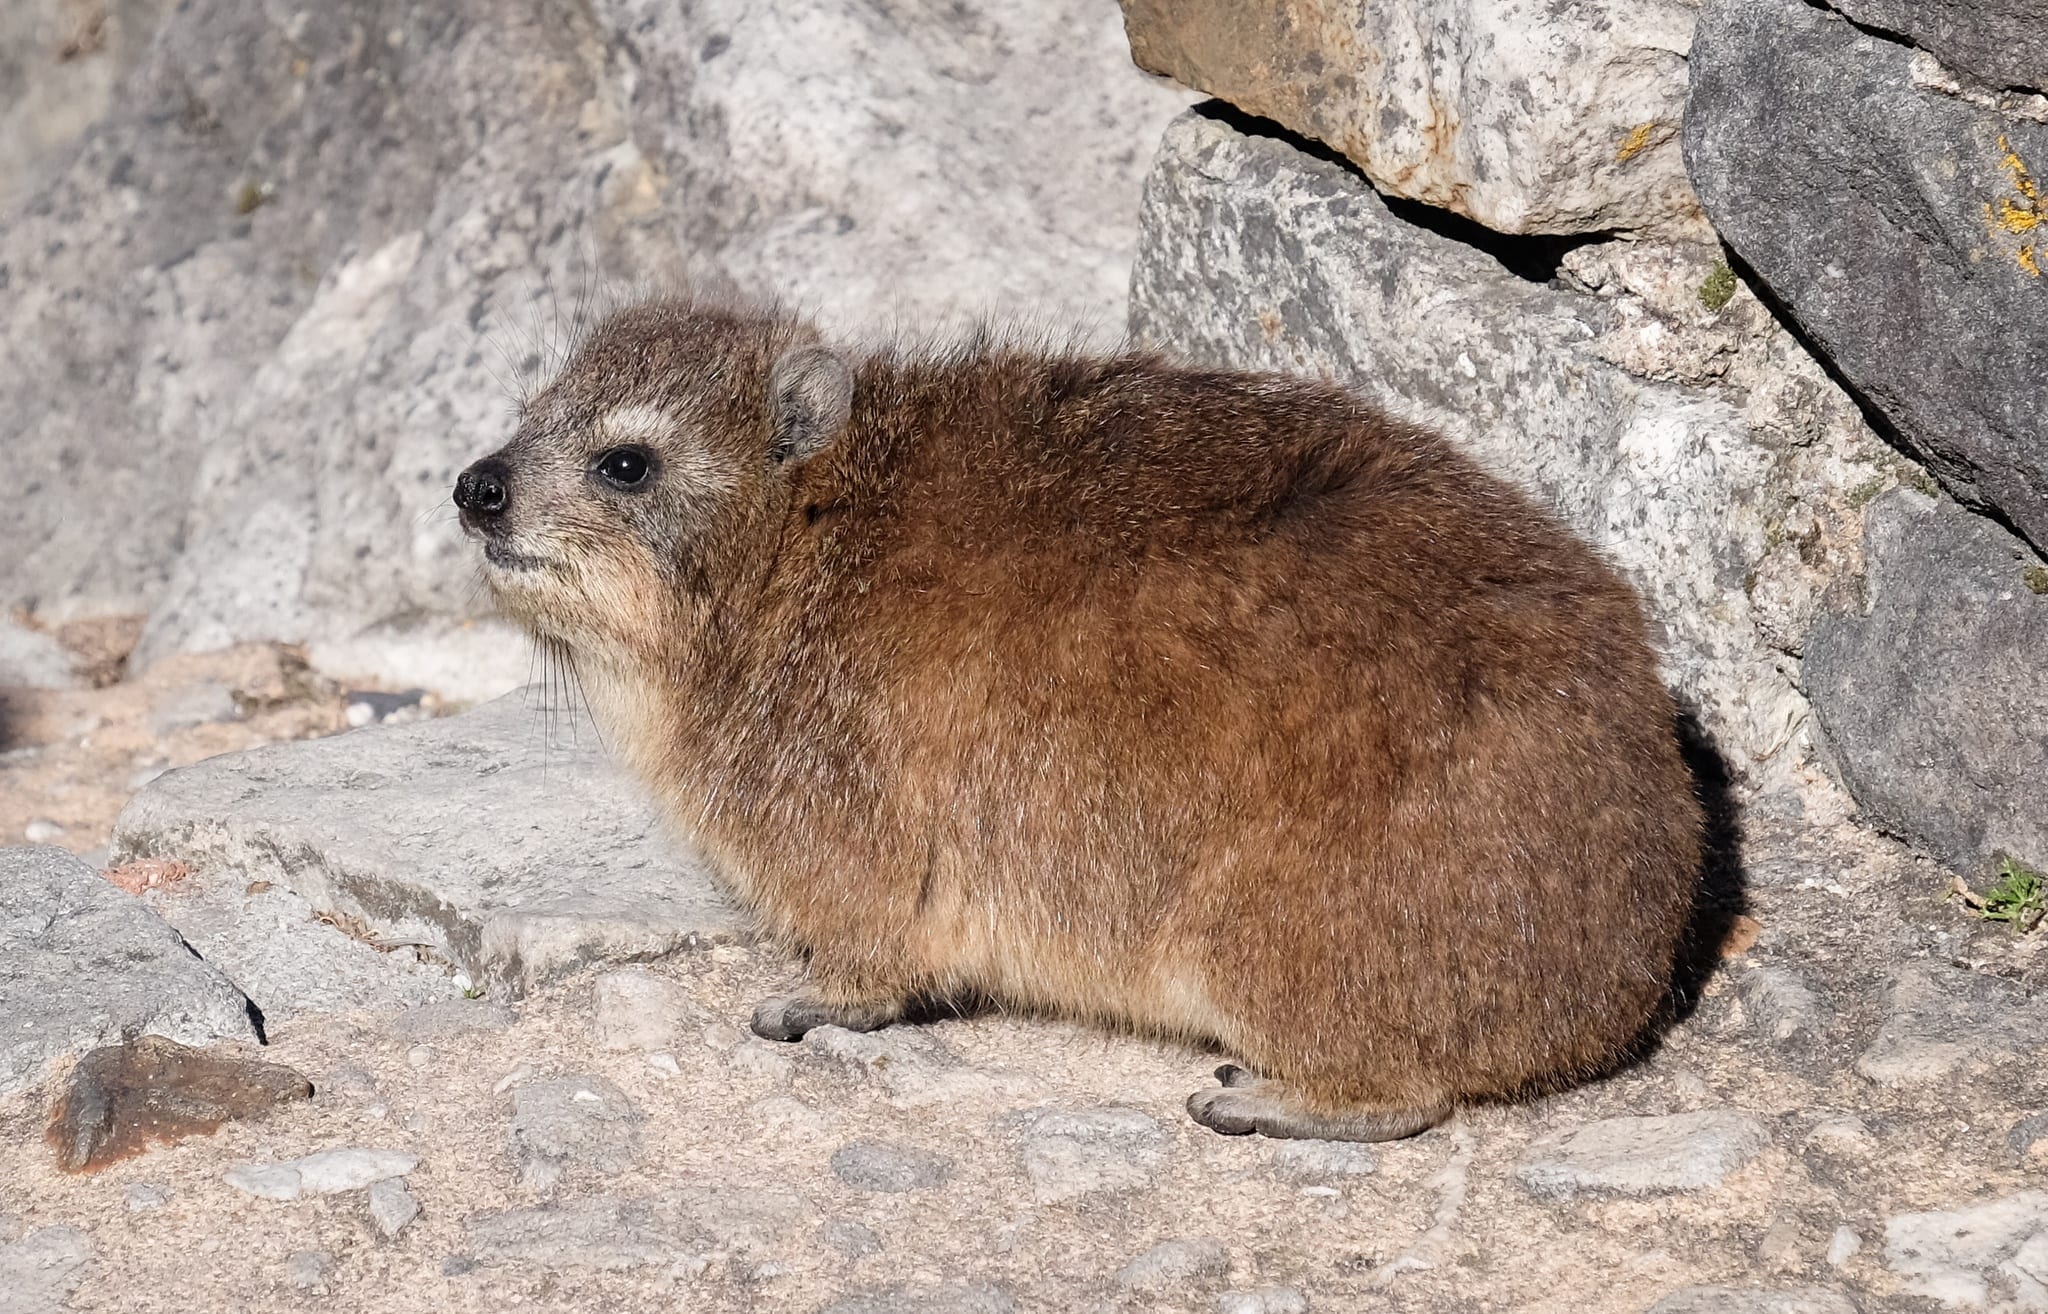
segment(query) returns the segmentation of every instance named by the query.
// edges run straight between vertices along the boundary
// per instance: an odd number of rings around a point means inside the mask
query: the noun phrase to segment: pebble
[[[953,1167],[952,1160],[919,1148],[862,1141],[843,1145],[831,1158],[831,1168],[840,1180],[859,1189],[881,1192],[897,1193],[940,1186],[950,1177]]]
[[[1861,1251],[1863,1244],[1862,1238],[1856,1231],[1845,1224],[1837,1227],[1832,1235],[1825,1255],[1826,1261],[1831,1267],[1840,1268]]]
[[[406,1175],[418,1166],[418,1157],[405,1151],[385,1149],[345,1148],[318,1152],[293,1161],[304,1190],[314,1194],[332,1194],[364,1188],[374,1183]]]
[[[646,1063],[649,1068],[667,1077],[675,1077],[680,1075],[681,1069],[673,1054],[663,1051],[659,1051],[646,1056]]]
[[[2007,1143],[2022,1167],[2048,1170],[2048,1112],[2038,1112],[2019,1120],[2008,1133]]]
[[[1130,1261],[1117,1274],[1115,1280],[1119,1287],[1130,1291],[1149,1292],[1224,1276],[1229,1268],[1228,1251],[1221,1241],[1211,1238],[1169,1240],[1156,1245]]]
[[[299,1290],[314,1293],[324,1293],[330,1290],[335,1268],[335,1258],[328,1252],[317,1250],[300,1250],[292,1253],[287,1261],[286,1276],[290,1285]]]
[[[433,1052],[431,1048],[425,1045],[413,1045],[407,1050],[405,1058],[408,1065],[417,1070],[425,1069],[433,1061]]]
[[[371,1184],[368,1190],[368,1205],[371,1218],[381,1234],[388,1238],[394,1238],[419,1215],[420,1209],[418,1202],[401,1179],[388,1179]]]
[[[161,1208],[171,1200],[171,1192],[165,1188],[149,1183],[138,1182],[129,1184],[124,1193],[124,1204],[130,1212],[140,1212]]]
[[[599,1047],[608,1051],[662,1050],[674,1048],[690,1006],[689,994],[680,984],[647,969],[634,967],[605,972],[594,981],[593,1025]]]
[[[739,1044],[729,1053],[728,1062],[736,1072],[765,1079],[777,1085],[789,1082],[793,1075],[795,1064],[788,1045],[754,1038]]]
[[[1806,1043],[1816,1037],[1827,1020],[1820,998],[1796,970],[1775,964],[1760,964],[1751,967],[1738,978],[1737,988],[1746,1013],[1757,1031],[1772,1042],[1782,1045]]]
[[[582,1166],[608,1176],[625,1171],[640,1154],[642,1116],[628,1096],[613,1083],[591,1073],[525,1083],[514,1090],[514,1113],[508,1133],[508,1148],[527,1185],[543,1190],[554,1186],[570,1166]]]
[[[873,1230],[858,1221],[847,1219],[834,1219],[826,1222],[820,1229],[820,1239],[826,1244],[846,1255],[856,1258],[879,1252],[883,1247],[881,1240]]]
[[[1866,1122],[1854,1113],[1826,1116],[1809,1130],[1805,1142],[1808,1149],[1834,1158],[1861,1159],[1874,1151],[1876,1142]]]
[[[299,1200],[303,1190],[301,1177],[297,1170],[289,1164],[258,1164],[236,1165],[223,1174],[223,1180],[226,1184],[246,1194],[259,1198],[283,1201]]]
[[[1217,1299],[1218,1314],[1306,1314],[1310,1307],[1307,1295],[1297,1288],[1280,1286],[1270,1286],[1252,1289],[1226,1292]]]
[[[1377,1158],[1368,1146],[1360,1143],[1316,1140],[1290,1140],[1277,1145],[1269,1159],[1269,1164],[1276,1176],[1289,1182],[1314,1182],[1373,1174],[1377,1168]]]
[[[1515,1173],[1523,1187],[1538,1198],[1561,1199],[1584,1195],[1644,1196],[1712,1187],[1767,1148],[1772,1138],[1756,1117],[1734,1109],[1713,1109],[1675,1115],[1613,1118],[1547,1134],[1530,1146]]]
[[[501,1095],[516,1086],[533,1078],[537,1072],[535,1066],[529,1062],[521,1061],[507,1072],[492,1086],[493,1095]]]
[[[23,830],[24,838],[31,844],[52,844],[65,834],[65,827],[53,821],[39,818],[29,821]]]
[[[1651,1306],[1647,1314],[1858,1314],[1856,1304],[1848,1297],[1836,1292],[1810,1288],[1776,1291],[1700,1286],[1672,1292]]]

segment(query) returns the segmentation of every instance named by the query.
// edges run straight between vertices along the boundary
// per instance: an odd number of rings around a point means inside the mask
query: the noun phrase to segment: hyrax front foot
[[[1200,1091],[1189,1097],[1187,1108],[1195,1121],[1224,1135],[1258,1134],[1276,1138],[1358,1141],[1382,1141],[1406,1138],[1437,1125],[1448,1116],[1448,1109],[1361,1110],[1331,1116],[1307,1111],[1286,1083],[1261,1080],[1241,1069],[1227,1064],[1216,1072],[1224,1087]]]
[[[806,992],[770,997],[757,1004],[751,1019],[751,1029],[757,1036],[776,1041],[798,1041],[811,1030],[826,1025],[838,1026],[854,1031],[872,1031],[896,1021],[903,1013],[902,1001],[843,1004],[828,1002]]]

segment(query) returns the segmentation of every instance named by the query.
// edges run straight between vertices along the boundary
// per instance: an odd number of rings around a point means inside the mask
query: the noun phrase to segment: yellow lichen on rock
[[[2012,176],[2012,195],[2000,197],[1985,206],[1988,219],[1995,227],[2012,236],[2023,237],[2034,232],[2041,225],[2043,217],[2038,187],[2026,165],[2002,134],[1997,141],[2003,155],[1999,165]],[[2035,244],[2027,241],[2014,254],[2021,269],[2034,278],[2042,276]]]
[[[1649,145],[1656,126],[1655,121],[1641,123],[1629,133],[1617,150],[1615,159],[1617,164],[1625,163],[1641,152]]]

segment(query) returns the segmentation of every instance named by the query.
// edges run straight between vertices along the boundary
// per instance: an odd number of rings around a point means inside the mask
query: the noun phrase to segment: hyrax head
[[[846,362],[818,342],[815,331],[788,317],[663,300],[616,313],[601,325],[546,388],[523,405],[513,439],[460,474],[453,493],[464,530],[482,543],[485,577],[502,609],[540,636],[602,658],[652,662],[685,644],[707,605],[769,547],[786,511],[795,470],[834,440],[851,412],[852,378]]]

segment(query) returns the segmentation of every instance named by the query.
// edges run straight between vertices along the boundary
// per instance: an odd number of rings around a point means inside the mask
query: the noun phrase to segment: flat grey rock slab
[[[76,687],[79,683],[69,654],[57,640],[45,633],[27,628],[4,616],[0,616],[0,687],[21,687],[45,689],[63,689]]]
[[[648,958],[743,937],[749,923],[714,886],[709,870],[663,828],[638,784],[606,755],[590,722],[565,712],[537,711],[537,697],[523,690],[458,717],[405,725],[371,727],[326,739],[268,746],[163,774],[134,798],[115,824],[116,861],[140,856],[179,858],[204,873],[224,870],[284,887],[373,944],[426,947],[482,982],[515,992],[593,962]]]
[[[1733,1109],[1713,1109],[1674,1115],[1612,1118],[1544,1135],[1530,1146],[1517,1169],[1517,1178],[1530,1193],[1543,1198],[1571,1198],[1579,1196],[1646,1196],[1713,1187],[1771,1145],[1770,1133],[1756,1117]]]
[[[1939,86],[1938,67],[1905,42],[1864,29],[1807,0],[1712,0],[1702,7],[1692,50],[1683,146],[1689,173],[1715,226],[1850,382],[1895,425],[1901,439],[1963,502],[1995,508],[2038,547],[2048,547],[2048,448],[2040,440],[2039,417],[2048,411],[2048,376],[2037,365],[2048,353],[2048,248],[2040,240],[2036,194],[2048,173],[2048,125],[1986,98]],[[2041,63],[2040,6],[2027,5],[2033,17],[2001,32],[2002,45]],[[1928,32],[1956,5],[1915,3]],[[1881,14],[1909,6],[1871,2],[1842,6],[1851,13]]]
[[[2048,1310],[2048,1193],[2036,1189],[1954,1209],[1904,1213],[1885,1220],[1884,1262],[1910,1293],[1934,1299],[1946,1307],[2022,1311]]]
[[[247,999],[225,975],[196,956],[177,933],[138,899],[109,884],[92,868],[63,850],[52,848],[0,848],[0,1096],[34,1085],[53,1059],[155,1034],[194,1047],[222,1039],[261,1042]]]
[[[0,1247],[0,1314],[57,1314],[67,1307],[67,1297],[82,1281],[94,1250],[87,1234],[74,1226],[58,1225],[40,1229]]]
[[[1914,963],[1898,970],[1886,1003],[1886,1020],[1854,1064],[1859,1074],[1883,1086],[1901,1087],[1934,1084],[1962,1071],[2036,1055],[2048,1047],[2048,1013],[2017,984],[1980,973],[1928,963]]]
[[[2041,656],[2048,651],[2048,591],[2048,568],[2020,540],[1989,520],[1909,490],[1897,490],[1870,505],[1864,533],[1865,580],[1843,607],[1820,617],[1809,640],[1803,674],[1815,711],[1835,748],[1841,771],[1870,820],[1890,831],[1909,836],[1951,865],[1972,874],[1985,870],[2001,850],[2035,866],[2048,866],[2048,682],[2041,678]]]
[[[816,1220],[813,1205],[801,1195],[769,1189],[709,1188],[699,1191],[677,1191],[640,1199],[605,1195],[472,1215],[464,1223],[475,1256],[481,1263],[524,1263],[551,1269],[627,1270],[674,1262],[678,1258],[718,1251],[761,1257],[787,1245]]]
[[[1758,1290],[1713,1286],[1696,1286],[1671,1293],[1650,1307],[1648,1314],[1858,1314],[1858,1305],[1848,1296],[1839,1292],[1815,1288],[1784,1290]]]

